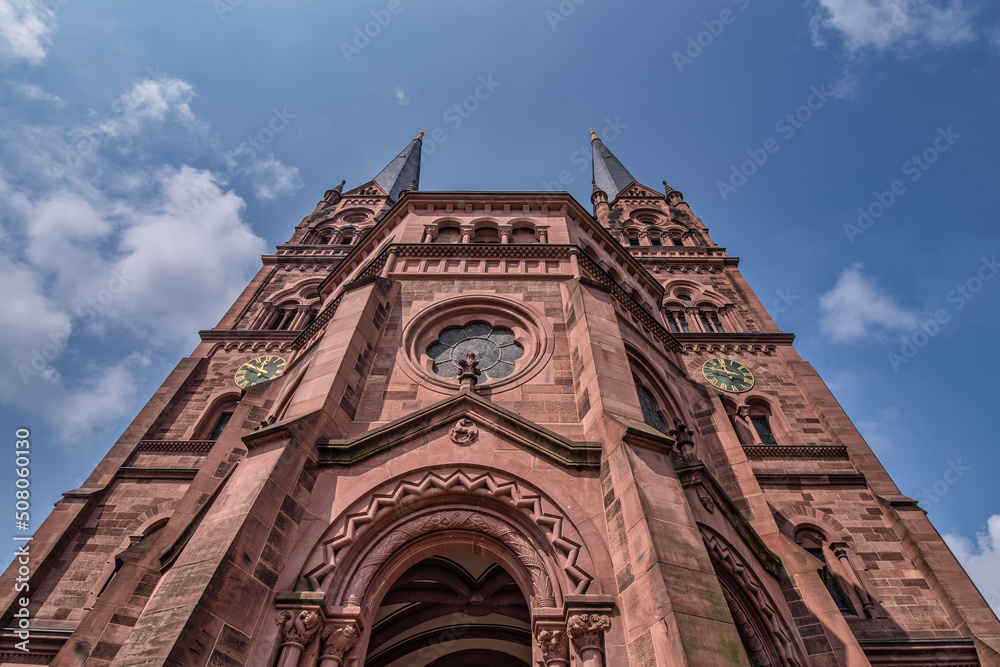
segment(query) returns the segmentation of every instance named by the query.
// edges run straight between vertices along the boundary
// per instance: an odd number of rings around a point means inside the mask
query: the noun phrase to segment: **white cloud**
[[[247,271],[259,263],[259,255],[265,251],[264,243],[241,218],[246,203],[233,192],[223,192],[212,174],[186,166],[179,168],[165,167],[155,175],[161,194],[144,209],[132,212],[129,225],[122,231],[120,248],[124,253],[116,268],[129,280],[110,318],[130,327],[139,335],[160,344],[188,340],[196,330],[213,326],[246,284]]]
[[[273,200],[293,193],[304,185],[297,167],[287,165],[271,155],[251,163],[247,171],[253,183],[256,197],[263,200]]]
[[[191,126],[195,124],[195,117],[190,107],[190,102],[194,96],[193,86],[182,80],[167,75],[156,78],[146,78],[134,84],[132,88],[112,103],[111,110],[115,116],[106,118],[95,125],[98,130],[111,137],[132,136],[138,134],[144,124],[151,122],[163,122],[171,115],[183,125]]]
[[[995,514],[988,519],[986,530],[977,534],[976,543],[963,536],[949,533],[942,536],[995,613],[1000,614],[1000,514]]]
[[[24,61],[33,65],[41,63],[47,55],[47,49],[51,44],[50,34],[56,29],[56,14],[41,3],[34,0],[0,0],[0,62]]]
[[[869,340],[874,337],[912,329],[917,325],[917,314],[900,306],[892,296],[886,292],[873,280],[863,275],[861,264],[856,264],[844,270],[834,287],[819,298],[820,328],[832,341],[843,343]]]
[[[848,51],[897,49],[907,51],[924,46],[940,49],[962,44],[975,39],[972,14],[964,8],[959,0],[935,1],[929,0],[913,0],[907,3],[896,0],[819,0],[819,9],[811,18],[813,42],[819,48],[826,48],[830,35],[835,35],[842,39]]]
[[[131,413],[131,405],[136,396],[138,387],[132,370],[138,366],[146,366],[149,362],[147,358],[135,353],[121,362],[104,369],[95,367],[91,369],[92,375],[70,389],[62,388],[56,393],[59,407],[55,422],[59,434],[63,440],[74,440],[79,434],[92,432],[103,424]]]
[[[75,127],[26,126],[5,128],[0,134],[0,145],[8,149],[0,168],[0,309],[7,315],[0,320],[0,339],[6,343],[0,374],[0,403],[43,414],[68,438],[79,439],[95,427],[133,411],[138,369],[149,361],[132,350],[188,348],[197,330],[213,326],[243,288],[266,247],[242,217],[246,202],[232,191],[224,191],[214,173],[187,165],[146,164],[141,160],[123,160],[121,150],[109,159],[105,138],[142,142],[147,128],[176,132],[178,122],[183,132],[202,126],[189,107],[194,92],[188,83],[168,77],[141,81],[112,106],[111,113]],[[90,350],[98,353],[85,370],[77,368]],[[109,356],[106,341],[113,336],[115,345]],[[79,137],[96,136],[95,140],[80,144]],[[274,188],[288,187],[276,176]]]
[[[52,102],[60,106],[65,106],[65,101],[61,98],[47,92],[38,84],[28,84],[8,81],[7,82],[16,93],[25,99],[33,101],[43,101]]]

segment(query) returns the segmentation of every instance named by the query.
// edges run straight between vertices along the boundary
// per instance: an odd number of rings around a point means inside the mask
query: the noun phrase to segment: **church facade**
[[[2,577],[0,665],[339,667],[651,667],[655,666],[882,667],[1000,667],[1000,623],[914,500],[901,494],[811,365],[801,359],[740,274],[738,260],[717,244],[678,190],[643,186],[592,132],[594,185],[590,210],[560,192],[425,192],[419,190],[421,135],[373,179],[353,189],[333,188],[272,255],[223,318],[177,366],[81,487],[67,492],[33,538],[28,592],[17,592],[17,562]],[[30,597],[30,651],[21,651],[17,614],[22,596]]]

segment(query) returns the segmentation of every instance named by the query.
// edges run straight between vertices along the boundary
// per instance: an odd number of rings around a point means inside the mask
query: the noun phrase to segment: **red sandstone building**
[[[67,493],[32,540],[30,653],[17,651],[15,569],[3,576],[4,631],[0,665],[344,667],[621,667],[747,665],[778,667],[963,667],[1000,665],[1000,624],[913,499],[900,493],[813,368],[794,352],[791,334],[780,332],[727,254],[677,191],[640,185],[595,135],[593,212],[565,193],[419,192],[419,136],[373,180],[345,193],[339,185],[297,226],[190,357],[181,361],[82,487]]]

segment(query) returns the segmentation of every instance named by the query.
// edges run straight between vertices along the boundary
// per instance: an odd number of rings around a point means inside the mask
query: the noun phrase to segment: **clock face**
[[[736,361],[724,358],[714,358],[706,361],[702,367],[703,376],[714,386],[724,391],[735,393],[740,393],[750,390],[754,384],[754,377],[748,368]]]
[[[246,388],[276,378],[283,372],[286,362],[284,358],[274,355],[263,355],[245,362],[238,370],[235,375],[235,382],[241,388]]]

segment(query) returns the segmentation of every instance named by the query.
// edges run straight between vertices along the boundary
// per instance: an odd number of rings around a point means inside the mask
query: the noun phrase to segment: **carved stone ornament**
[[[479,363],[474,352],[468,352],[465,358],[457,360],[460,368],[460,373],[459,378],[462,379],[467,376],[470,376],[474,378],[480,374]]]
[[[327,625],[322,632],[323,652],[321,657],[331,657],[340,659],[355,646],[358,640],[358,634],[356,628],[351,625],[337,627],[332,625]]]
[[[676,440],[676,445],[684,461],[691,461],[695,459],[695,448],[690,436],[693,436],[693,430],[689,429],[678,417],[673,420],[675,428],[668,431],[668,435],[673,436]]]
[[[583,614],[570,617],[568,621],[568,632],[578,650],[582,652],[591,649],[602,650],[604,633],[610,628],[610,620],[608,616],[596,614]]]
[[[565,631],[558,630],[542,629],[537,633],[536,638],[542,652],[544,665],[547,667],[563,667],[568,664],[568,638]]]
[[[461,418],[454,425],[449,434],[454,443],[465,445],[474,442],[478,436],[478,427],[471,419],[465,418]]]
[[[321,622],[319,614],[310,610],[303,610],[297,613],[287,610],[279,613],[277,624],[281,627],[284,644],[296,644],[303,647],[309,644],[319,631]]]
[[[729,591],[723,588],[723,594],[732,615],[733,619],[753,665],[761,667],[768,667],[773,664],[764,644],[748,615],[742,608],[742,606]]]
[[[417,538],[432,532],[463,530],[482,533],[501,542],[512,551],[528,572],[532,580],[537,607],[555,607],[552,585],[541,557],[533,545],[509,524],[482,512],[469,510],[435,511],[416,518],[400,526],[377,542],[366,554],[355,572],[345,598],[345,604],[349,606],[360,606],[370,583],[382,565],[405,545]]]
[[[715,508],[715,501],[709,493],[703,486],[699,484],[696,487],[697,494],[702,504],[709,513],[714,512]]]

